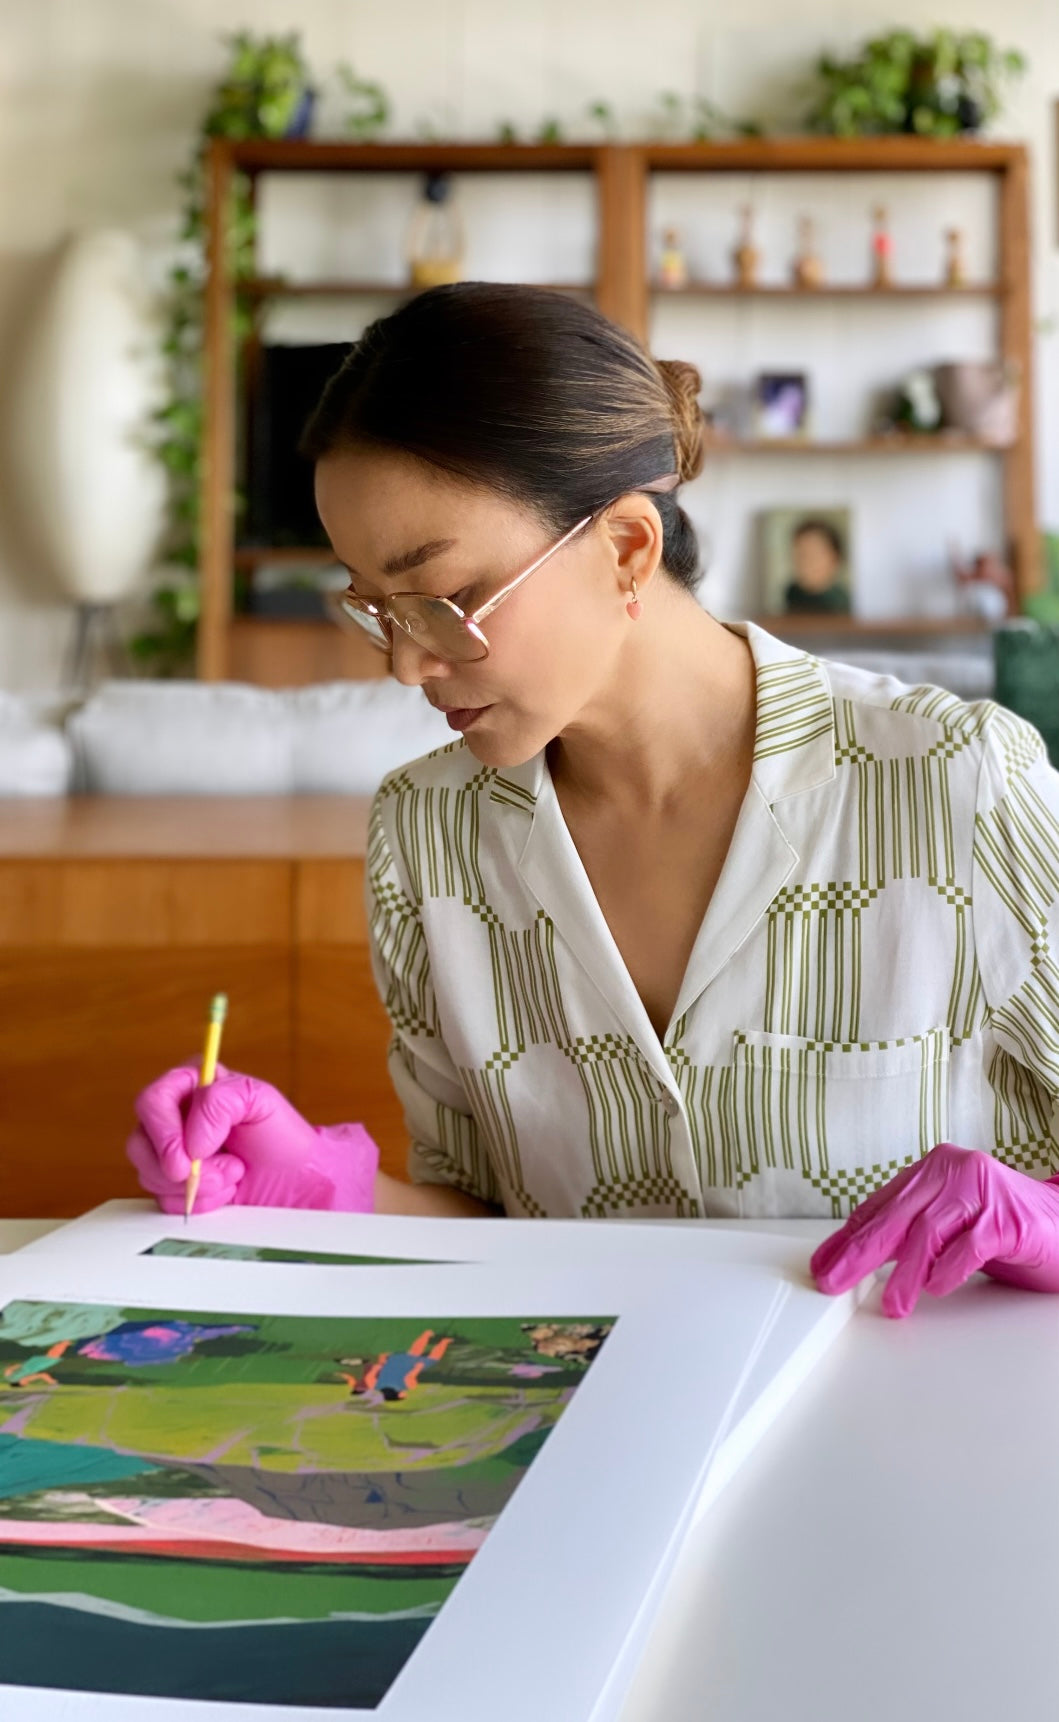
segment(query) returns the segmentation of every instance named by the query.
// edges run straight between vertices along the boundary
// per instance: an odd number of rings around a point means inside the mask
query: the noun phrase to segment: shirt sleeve
[[[502,1198],[459,1072],[445,1045],[439,1020],[421,908],[392,851],[386,828],[384,787],[373,804],[368,846],[367,891],[371,958],[375,982],[393,1029],[388,1058],[389,1073],[403,1110],[410,1137],[408,1172],[413,1182],[449,1184],[485,1202],[501,1207]]]
[[[1050,766],[1043,740],[1034,727],[997,706],[984,727],[976,807],[972,881],[972,907],[978,963],[993,1030],[1000,1047],[1033,1080],[1038,1091],[1041,1132],[1055,1141],[1053,1110],[1059,1094],[1059,774]]]

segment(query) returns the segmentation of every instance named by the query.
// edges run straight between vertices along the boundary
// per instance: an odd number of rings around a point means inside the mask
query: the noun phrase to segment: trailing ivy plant
[[[1000,113],[1004,82],[1025,72],[1026,60],[1016,49],[1000,49],[986,33],[939,29],[922,38],[907,30],[896,30],[869,40],[848,60],[822,54],[815,68],[820,87],[806,120],[810,130],[845,137],[906,133],[938,139],[977,131]]]
[[[169,478],[168,534],[162,553],[168,566],[186,570],[184,578],[161,585],[152,598],[152,625],[130,641],[130,653],[145,668],[161,675],[178,674],[192,667],[200,598],[194,575],[199,560],[199,507],[203,421],[203,311],[206,268],[206,158],[210,139],[221,137],[239,140],[303,135],[309,128],[315,94],[297,34],[258,37],[243,30],[228,37],[229,63],[209,102],[188,166],[178,179],[184,198],[179,235],[180,253],[168,275],[163,349],[167,372],[167,400],[156,416],[155,450]],[[254,271],[255,223],[249,181],[237,174],[227,216],[228,269],[237,285]],[[345,63],[337,71],[350,103],[346,129],[359,139],[373,136],[389,119],[389,102],[380,86],[360,79]],[[247,298],[236,293],[236,337],[249,333],[253,311]]]

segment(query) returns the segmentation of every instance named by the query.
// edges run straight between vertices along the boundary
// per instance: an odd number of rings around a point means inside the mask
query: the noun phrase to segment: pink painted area
[[[226,1499],[149,1499],[117,1496],[97,1499],[96,1505],[115,1514],[114,1524],[0,1520],[0,1543],[73,1546],[167,1544],[177,1549],[181,1543],[237,1546],[304,1558],[404,1559],[416,1556],[447,1560],[470,1557],[485,1542],[486,1528],[456,1522],[402,1530],[379,1531],[268,1518],[247,1503]]]

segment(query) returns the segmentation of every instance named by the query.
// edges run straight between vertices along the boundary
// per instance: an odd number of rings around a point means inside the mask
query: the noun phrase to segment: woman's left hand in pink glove
[[[865,1200],[838,1231],[823,1242],[811,1258],[811,1268],[821,1292],[841,1294],[889,1260],[897,1263],[881,1296],[884,1313],[895,1318],[910,1315],[923,1291],[939,1298],[953,1291],[979,1270],[1012,1284],[1040,1291],[1059,1291],[1059,1186],[1010,1169],[988,1153],[942,1143]]]

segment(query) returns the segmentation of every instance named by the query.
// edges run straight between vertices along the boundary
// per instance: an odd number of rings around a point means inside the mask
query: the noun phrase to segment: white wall
[[[1014,94],[1002,134],[1027,139],[1034,153],[1037,317],[1059,320],[1059,207],[1052,105],[1059,94],[1059,7],[1054,0],[1010,0],[1000,13],[992,0],[905,0],[897,16],[867,0],[742,0],[736,24],[694,0],[451,0],[296,0],[8,0],[0,6],[0,372],[14,350],[50,251],[71,227],[119,223],[138,233],[161,263],[177,209],[174,176],[184,161],[211,81],[223,60],[217,32],[244,25],[260,31],[300,27],[312,65],[326,72],[343,56],[386,85],[395,101],[394,135],[409,135],[424,117],[443,133],[488,138],[501,116],[528,125],[549,113],[573,122],[594,97],[609,99],[634,137],[661,89],[698,93],[776,124],[796,117],[798,72],[823,45],[846,48],[866,33],[900,22],[926,29],[938,22],[986,29],[1027,52],[1031,69]],[[724,608],[754,602],[747,585],[746,511],[797,483],[795,498],[821,504],[861,495],[865,609],[887,607],[886,569],[906,567],[928,584],[940,580],[940,563],[916,559],[920,522],[947,507],[969,546],[990,532],[993,478],[931,461],[893,471],[897,503],[885,500],[875,472],[770,465],[749,475],[720,467],[695,490],[692,508],[715,547],[714,601]],[[0,686],[38,688],[56,679],[69,616],[47,596],[43,572],[20,535],[7,484],[0,482]],[[789,352],[790,324],[772,325],[773,307],[729,308],[708,339],[690,311],[673,305],[659,314],[657,350],[696,359],[715,376],[736,358],[742,369],[806,355],[828,401],[829,311],[812,306]],[[930,330],[875,326],[863,306],[865,355],[884,347],[891,370],[911,359],[970,353],[988,337],[982,308],[932,309]],[[1041,332],[1038,341],[1039,504],[1042,519],[1059,527],[1059,333]],[[552,253],[535,274],[565,276],[585,265],[582,193],[575,183],[562,192],[541,188],[534,208],[545,211]],[[847,186],[844,203],[824,210],[824,236],[839,271],[869,192]],[[499,207],[483,233],[482,270],[511,257],[517,235],[533,231],[529,204],[524,218]],[[946,205],[909,211],[904,236],[927,271],[936,257],[934,230],[952,215]],[[781,264],[793,211],[777,203],[762,234]],[[270,245],[294,241],[279,204]],[[663,190],[654,221],[681,191]],[[843,410],[834,388],[828,413]],[[729,219],[723,203],[710,220]]]

